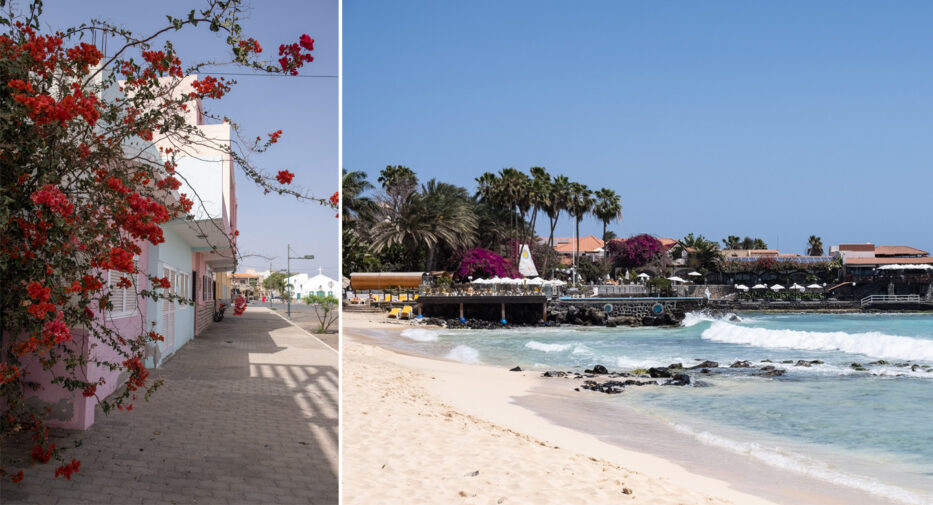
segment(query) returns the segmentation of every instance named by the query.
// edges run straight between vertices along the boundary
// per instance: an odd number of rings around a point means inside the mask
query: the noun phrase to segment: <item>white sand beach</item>
[[[576,430],[561,427],[512,402],[512,398],[526,394],[539,381],[536,377],[483,366],[469,365],[396,353],[368,343],[362,329],[404,328],[408,322],[386,323],[382,314],[343,313],[342,495],[345,504],[399,503],[516,503],[565,504],[584,500],[608,503],[696,504],[766,504],[774,502],[734,490],[727,482],[697,475],[665,459],[620,448]]]

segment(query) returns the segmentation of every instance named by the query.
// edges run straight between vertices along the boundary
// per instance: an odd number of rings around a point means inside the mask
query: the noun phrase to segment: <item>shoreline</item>
[[[892,503],[872,495],[772,467],[724,449],[707,446],[648,415],[624,405],[626,425],[637,430],[629,438],[651,438],[652,442],[636,447],[629,441],[604,436],[615,428],[599,417],[600,402],[592,397],[584,398],[562,391],[560,381],[539,378],[537,373],[517,373],[482,365],[470,365],[386,349],[371,333],[375,330],[398,332],[417,325],[385,321],[380,314],[349,313],[344,322],[344,336],[348,337],[344,366],[353,371],[358,361],[366,361],[401,374],[410,386],[433,398],[424,405],[438,406],[434,401],[471,420],[475,438],[482,439],[499,429],[529,437],[540,443],[561,447],[561,458],[575,456],[584,467],[597,463],[609,466],[594,475],[607,472],[629,475],[625,480],[636,501],[646,499],[653,503],[727,503]],[[363,479],[364,470],[348,463],[355,459],[354,448],[346,447],[345,469],[348,475],[345,499],[354,499],[354,479]],[[528,459],[527,447],[498,447],[489,455],[493,460]],[[345,393],[348,441],[353,439],[354,409],[360,407],[353,398],[351,381]],[[384,407],[398,417],[400,404]],[[547,461],[525,462],[529,465],[547,466]],[[756,467],[751,474],[747,471],[749,461]],[[590,493],[564,497],[575,500]],[[716,465],[703,465],[704,461],[716,461]],[[417,474],[420,467],[407,469]],[[619,489],[606,497],[618,496]],[[423,456],[430,463],[430,454]]]

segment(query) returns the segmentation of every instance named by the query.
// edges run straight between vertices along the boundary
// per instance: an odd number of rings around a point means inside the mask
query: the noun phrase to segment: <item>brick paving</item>
[[[148,401],[135,401],[133,411],[105,415],[98,409],[95,423],[87,432],[52,430],[53,441],[60,447],[73,447],[73,440],[82,440],[82,445],[65,455],[82,460],[80,471],[69,480],[53,477],[53,465],[28,467],[25,481],[15,485],[5,480],[0,483],[0,504],[233,504],[256,503],[336,504],[338,500],[338,354],[264,308],[251,308],[241,317],[228,316],[191,341],[150,376],[166,382]],[[30,450],[27,443],[2,447],[7,455]]]

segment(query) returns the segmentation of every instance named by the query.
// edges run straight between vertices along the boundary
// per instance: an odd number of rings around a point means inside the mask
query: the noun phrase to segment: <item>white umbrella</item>
[[[756,285],[751,288],[754,289],[767,289],[768,287],[767,285],[761,284],[756,284]]]
[[[532,286],[540,286],[544,285],[546,281],[540,277],[536,277],[527,281],[527,285]]]
[[[567,283],[561,280],[551,280],[546,282],[553,286],[565,286],[566,284]]]
[[[501,284],[503,280],[503,279],[497,276],[488,281],[488,283],[493,284]]]
[[[824,287],[818,284],[812,284],[807,286],[806,287],[806,288],[811,289],[821,289]]]
[[[671,276],[673,277],[668,277],[667,279],[672,282],[680,282],[682,283],[687,281],[677,276]]]
[[[473,284],[485,284],[489,282],[485,279],[481,278],[478,278],[472,281]]]
[[[794,283],[789,289],[801,291],[803,291],[805,290],[804,286],[802,286],[796,283]]]
[[[779,284],[772,285],[770,289],[777,291],[785,289],[785,287]]]
[[[876,268],[876,270],[928,270],[933,269],[933,265],[923,264],[893,264],[889,265],[884,265]]]
[[[735,286],[735,289],[739,290],[748,291],[749,289],[749,287],[745,285],[741,284],[739,284]]]
[[[649,274],[645,273],[641,273],[636,277],[646,279],[651,277]]]
[[[689,276],[693,276],[695,277],[702,276],[702,274],[698,272],[694,271],[687,274]]]

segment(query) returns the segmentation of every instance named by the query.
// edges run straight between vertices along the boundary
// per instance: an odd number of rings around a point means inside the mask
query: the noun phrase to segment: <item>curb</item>
[[[269,312],[274,314],[290,324],[316,340],[320,343],[325,347],[331,350],[339,355],[339,351],[330,346],[319,338],[314,335],[287,318],[276,311],[271,310],[265,307],[261,307]]]

